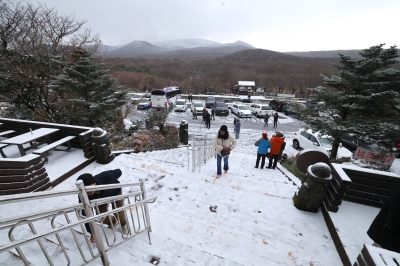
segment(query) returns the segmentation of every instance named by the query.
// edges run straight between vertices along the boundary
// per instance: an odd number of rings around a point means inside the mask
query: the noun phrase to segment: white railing
[[[206,163],[206,161],[214,157],[215,159],[216,153],[214,143],[215,134],[192,134],[190,140],[188,147],[188,170],[191,164],[192,168],[192,172],[195,172],[197,166],[200,173],[201,169],[201,165]]]
[[[60,258],[54,258],[54,249],[52,249],[53,257],[49,255],[48,248],[43,244],[43,240],[48,240],[58,246],[62,250],[55,255],[63,255],[67,265],[71,264],[70,256],[74,248],[78,249],[81,260],[78,264],[86,264],[100,257],[104,265],[110,265],[107,255],[107,251],[142,233],[147,232],[150,245],[151,223],[147,204],[155,201],[156,197],[147,199],[143,180],[140,179],[140,183],[120,184],[92,186],[85,187],[81,180],[76,181],[77,188],[69,190],[31,193],[0,197],[0,204],[9,204],[37,200],[42,203],[45,198],[54,198],[73,195],[79,195],[82,202],[65,207],[56,206],[58,208],[25,215],[15,216],[0,220],[0,227],[1,237],[8,230],[9,243],[3,243],[7,240],[3,237],[0,249],[0,261],[2,253],[9,251],[15,250],[19,257],[26,265],[30,265],[29,255],[42,251],[49,265],[54,265],[53,259],[60,263]],[[126,194],[89,201],[87,192],[93,191],[138,186],[137,192],[130,192]],[[123,211],[128,224],[128,234],[118,233],[113,226],[107,228],[102,222],[107,216]],[[123,206],[104,213],[99,214],[98,205],[111,204],[116,208],[116,201],[123,200]],[[97,253],[88,239],[84,225],[89,222],[96,243]],[[26,230],[24,236],[17,241],[16,237],[21,238],[21,234],[13,234],[20,229]],[[23,252],[22,246],[29,246],[29,252]],[[120,224],[119,215],[114,215]],[[81,215],[82,210],[85,210],[86,216]],[[37,242],[40,248],[31,244]],[[97,215],[92,212],[95,208]]]

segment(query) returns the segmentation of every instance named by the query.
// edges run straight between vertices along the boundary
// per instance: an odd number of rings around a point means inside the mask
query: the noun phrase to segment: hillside
[[[311,57],[316,58],[314,57],[329,58],[339,58],[339,54],[341,54],[349,56],[353,58],[360,59],[361,57],[358,53],[362,50],[332,50],[330,51],[318,51],[298,52],[286,52],[286,54],[303,57]]]

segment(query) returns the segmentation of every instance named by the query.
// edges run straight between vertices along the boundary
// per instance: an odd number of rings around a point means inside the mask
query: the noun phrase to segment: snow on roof
[[[255,82],[253,81],[238,81],[238,85],[241,86],[255,86]]]

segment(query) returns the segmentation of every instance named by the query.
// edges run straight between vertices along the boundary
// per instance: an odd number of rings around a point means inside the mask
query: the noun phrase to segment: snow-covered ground
[[[280,170],[262,169],[255,169],[256,149],[254,143],[261,135],[261,131],[243,129],[237,146],[229,158],[229,173],[216,180],[216,159],[212,158],[201,167],[201,171],[188,169],[188,150],[184,148],[118,156],[114,161],[106,165],[93,163],[53,189],[61,190],[75,187],[75,180],[81,174],[86,172],[96,174],[106,170],[118,168],[122,170],[121,182],[135,182],[144,178],[149,197],[158,196],[157,201],[149,206],[153,230],[153,248],[145,248],[148,244],[140,237],[123,244],[108,253],[112,265],[128,265],[135,261],[136,265],[148,265],[150,255],[160,257],[160,265],[187,265],[181,261],[171,261],[171,253],[176,255],[193,265],[338,265],[342,264],[321,212],[309,213],[296,209],[291,198],[298,189]],[[20,214],[24,211],[39,211],[43,203],[32,202],[19,205],[0,205],[0,218],[5,218],[18,209]],[[354,241],[362,232],[358,234],[348,234],[349,245],[353,245],[354,255],[361,251],[363,241],[372,244],[371,240],[363,235],[362,241]],[[375,216],[378,209],[372,208],[357,222],[362,224],[361,231],[365,231]],[[291,157],[299,152],[292,147],[293,132],[285,132],[287,144],[285,152]],[[343,210],[356,216],[359,210],[365,213],[365,206],[350,203]],[[76,202],[76,197],[65,197],[61,200],[52,199],[51,206],[61,206],[65,200]],[[336,216],[339,229],[345,231],[346,220],[354,218]],[[132,250],[140,250],[142,258],[133,260]],[[391,170],[398,173],[400,165],[398,158]],[[213,136],[217,133],[217,127],[207,131]],[[60,157],[59,169],[67,164]],[[100,265],[99,259],[90,265]],[[270,136],[275,132],[266,130]],[[339,220],[345,220],[342,225]],[[4,265],[10,265],[7,260]],[[74,260],[73,265],[79,263]]]

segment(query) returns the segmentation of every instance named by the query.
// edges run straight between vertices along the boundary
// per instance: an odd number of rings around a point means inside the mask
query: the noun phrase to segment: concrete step
[[[47,264],[47,260],[37,241],[35,241],[21,246],[21,250],[22,250],[25,256],[31,265],[35,265],[39,266]],[[41,241],[44,247],[48,253],[54,265],[67,265],[68,262],[57,240],[54,242],[55,236],[54,239],[45,237]],[[66,247],[66,250],[72,265],[79,265],[83,263],[80,255],[76,253],[74,249],[70,249]],[[25,226],[20,226],[14,230],[15,235],[22,236],[29,236],[33,235],[32,231]],[[16,264],[12,265],[25,265],[16,250],[9,250],[15,257],[19,258],[19,261],[15,261]]]
[[[152,216],[153,221],[160,217],[164,218],[162,224],[156,223],[153,224],[153,231],[152,235],[154,239],[153,244],[171,252],[175,252],[201,265],[284,265],[288,262],[286,257],[282,257],[280,254],[276,254],[275,250],[263,239],[245,235],[239,232],[235,232],[225,229],[223,225],[219,226],[206,224],[199,221],[181,216],[168,212],[163,212]],[[211,261],[222,260],[228,264],[212,264]],[[176,224],[174,221],[180,221]]]

